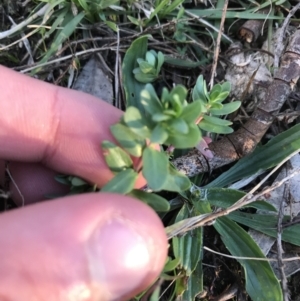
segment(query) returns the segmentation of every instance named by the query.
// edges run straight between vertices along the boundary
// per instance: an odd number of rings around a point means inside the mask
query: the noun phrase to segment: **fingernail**
[[[90,273],[93,281],[100,284],[105,289],[107,296],[107,300],[117,300],[121,297],[135,290],[143,281],[149,272],[152,263],[151,252],[147,243],[130,222],[120,218],[114,218],[97,228],[93,233],[89,240],[88,247],[88,257]]]

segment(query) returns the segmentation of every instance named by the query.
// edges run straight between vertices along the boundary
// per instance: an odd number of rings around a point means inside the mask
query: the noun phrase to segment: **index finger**
[[[20,74],[0,66],[0,114],[0,159],[28,162],[41,162],[47,166],[59,172],[79,176],[101,186],[111,179],[112,174],[106,165],[101,149],[101,141],[113,139],[109,130],[110,125],[118,122],[122,112],[116,108],[90,95],[72,90],[51,85]]]

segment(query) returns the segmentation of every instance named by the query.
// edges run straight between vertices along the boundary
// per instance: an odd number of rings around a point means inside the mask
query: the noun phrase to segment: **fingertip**
[[[25,300],[83,300],[83,295],[90,296],[84,300],[102,300],[106,301],[121,300],[127,300],[153,283],[159,275],[164,265],[167,253],[168,244],[163,225],[154,211],[146,205],[132,198],[113,194],[92,193],[87,195],[79,195],[55,201],[41,203],[19,209],[3,215],[0,221],[0,227],[5,228],[0,235],[0,243],[7,247],[0,249],[0,256],[5,259],[0,267],[0,277],[5,280],[0,283],[0,295],[15,300],[14,298]],[[14,288],[18,286],[18,293]]]
[[[61,195],[61,196],[65,195],[70,191],[69,186],[61,184],[55,180],[55,176],[59,173],[49,169],[42,165],[38,163],[10,162],[8,168],[10,179],[10,190],[11,196],[13,200],[17,206],[22,206],[31,204],[49,199],[49,198]]]

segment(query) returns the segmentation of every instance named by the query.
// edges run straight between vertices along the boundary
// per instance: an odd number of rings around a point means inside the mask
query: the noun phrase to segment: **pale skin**
[[[112,176],[104,161],[100,146],[102,139],[113,140],[108,127],[119,120],[123,112],[93,97],[86,94],[50,85],[0,66],[0,160],[10,160],[9,170],[18,188],[11,181],[11,190],[13,198],[20,208],[0,214],[0,300],[7,301],[100,301],[127,300],[153,283],[159,275],[166,260],[168,243],[162,223],[153,210],[139,201],[121,195],[94,193],[61,198],[54,201],[42,201],[47,193],[64,193],[66,188],[56,183],[52,177],[58,173],[77,175],[102,187]],[[144,180],[141,176],[136,186],[144,185]],[[4,172],[4,164],[2,164],[2,179]]]

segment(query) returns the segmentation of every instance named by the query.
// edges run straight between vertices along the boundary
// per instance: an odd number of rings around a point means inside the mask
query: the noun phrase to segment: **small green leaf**
[[[204,120],[205,120],[210,123],[217,125],[223,126],[227,126],[232,125],[232,122],[227,120],[216,117],[214,117],[205,115],[203,116]]]
[[[198,124],[199,128],[200,128],[205,131],[210,132],[222,134],[229,134],[233,132],[233,129],[227,126],[224,126],[216,125],[205,120],[203,120]]]
[[[182,119],[175,119],[167,123],[168,125],[172,130],[182,134],[188,134],[189,130],[189,128],[186,122]]]
[[[226,99],[228,97],[229,93],[230,92],[223,92],[211,98],[210,101],[212,103],[220,103]]]
[[[113,143],[106,140],[105,139],[102,143],[102,148],[104,157],[107,164],[111,171],[115,172],[119,172],[125,169],[130,168],[134,165],[129,155],[123,150],[119,147],[117,146]]]
[[[176,258],[172,260],[170,260],[170,257],[169,257],[167,262],[164,267],[163,272],[166,273],[172,271],[178,266],[180,262],[180,258]]]
[[[181,149],[186,149],[194,147],[199,143],[201,139],[201,135],[200,131],[196,125],[193,124],[189,126],[189,130],[187,134],[182,134],[178,132],[170,134],[165,144],[168,145],[172,145],[176,148]]]
[[[206,84],[202,75],[200,75],[197,80],[196,84],[193,90],[192,95],[193,101],[201,100],[206,102],[207,100],[207,91]]]
[[[141,137],[145,138],[149,138],[150,137],[150,133],[145,122],[145,120],[142,116],[139,110],[135,107],[128,107],[124,115],[124,121],[131,130],[135,133]]]
[[[225,115],[230,114],[235,111],[240,107],[241,103],[240,101],[234,101],[236,102],[227,103],[229,104],[224,104],[222,108],[221,109],[213,108],[210,109],[210,113],[213,115]]]
[[[156,75],[155,74],[156,69],[152,65],[145,61],[141,61],[140,63],[139,61],[139,67],[142,72],[143,73],[148,74],[148,73],[152,75]],[[138,73],[137,71],[136,73]]]
[[[137,19],[129,15],[126,15],[129,20],[135,25],[137,26],[141,26],[142,24],[142,20]]]
[[[178,171],[173,167],[169,164],[169,170],[168,172],[167,179],[164,183],[162,189],[164,190],[176,192],[181,192],[185,191],[189,189],[191,185],[191,183],[188,177],[182,173]]]
[[[130,130],[127,126],[123,125],[123,124],[118,123],[116,124],[111,126],[110,128],[112,133],[121,146],[130,154],[136,157],[140,157],[142,155],[142,151],[145,145],[145,140],[141,138],[136,134]]]
[[[136,181],[138,177],[138,173],[136,172],[132,169],[127,169],[122,171],[115,175],[116,176],[103,187],[101,188],[101,192],[111,192],[123,194],[127,194],[133,190]]]
[[[164,62],[164,57],[163,53],[159,51],[157,57],[157,68],[156,66],[157,70],[157,74],[159,73]]]
[[[153,149],[148,146],[143,152],[142,158],[143,166],[142,173],[146,180],[148,185],[152,190],[157,191],[161,190],[166,182],[167,181],[169,164],[168,156],[164,153]]]
[[[184,86],[180,85],[176,85],[170,92],[170,96],[168,97],[172,100],[173,99],[177,99],[180,103],[184,103],[185,99],[186,101],[187,94],[187,90]]]
[[[71,182],[72,185],[75,186],[81,186],[88,185],[88,183],[82,179],[78,177],[73,176]]]
[[[116,23],[109,21],[104,21],[107,26],[115,32],[119,31],[118,30],[118,27]]]
[[[150,141],[153,143],[162,144],[166,141],[168,137],[168,133],[165,129],[164,127],[159,124],[153,129],[150,139]]]
[[[69,185],[71,184],[69,179],[68,176],[64,175],[56,175],[54,178],[56,181],[64,185]]]
[[[150,65],[155,67],[156,63],[156,59],[155,52],[153,51],[148,51],[146,54],[146,59],[147,61]]]
[[[152,120],[155,122],[160,122],[164,121],[169,120],[173,117],[172,116],[164,114],[165,113],[157,113],[152,116]]]
[[[145,84],[153,82],[157,79],[157,76],[155,75],[150,74],[146,74],[141,72],[142,73],[135,73],[134,76],[137,81],[141,83]]]
[[[160,101],[158,98],[156,93],[152,85],[153,84],[146,84],[145,89],[144,88],[141,92],[141,103],[143,106],[146,112],[147,112],[151,115],[153,115],[157,113],[161,113],[163,109]]]
[[[164,198],[156,194],[152,193],[148,193],[144,191],[140,190],[133,190],[128,194],[131,196],[140,200],[145,203],[151,207],[157,212],[168,212],[170,209],[170,205],[168,201]]]
[[[196,102],[193,102],[184,107],[180,117],[188,123],[194,123],[200,115],[201,113],[201,103],[198,101],[194,101]]]
[[[228,81],[224,82],[221,86],[222,90],[222,92],[228,92],[228,94],[231,90],[231,83]]]
[[[218,97],[219,94],[222,93],[222,88],[220,84],[216,84],[212,89],[209,94],[209,98],[210,102],[213,102],[214,99]]]

